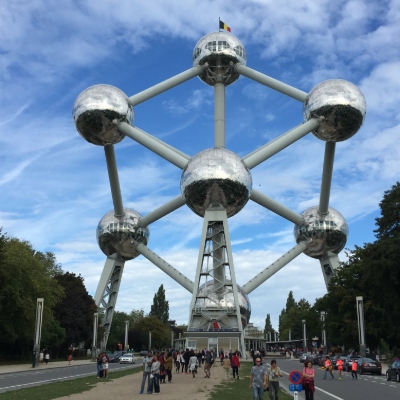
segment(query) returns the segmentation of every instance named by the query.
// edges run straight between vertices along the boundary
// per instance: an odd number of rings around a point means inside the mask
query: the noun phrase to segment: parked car
[[[111,363],[115,363],[119,362],[120,357],[126,352],[122,351],[116,351],[111,355],[109,355],[109,362]]]
[[[312,354],[310,353],[303,353],[299,359],[299,360],[301,363],[305,363],[307,360],[311,360],[312,356]]]
[[[148,350],[142,350],[139,354],[140,356],[145,357],[147,356],[148,352]]]
[[[348,372],[352,371],[351,370],[351,367],[354,360],[356,361],[361,357],[357,355],[348,355],[345,360],[344,365],[344,370]]]
[[[398,382],[400,382],[400,361],[396,361],[388,367],[386,374],[386,378],[388,381],[394,379]]]
[[[382,365],[376,360],[374,360],[370,358],[359,358],[357,362],[358,366],[357,365],[357,369],[360,375],[367,372],[368,373],[381,375],[382,371]]]
[[[122,364],[128,363],[129,364],[134,364],[136,362],[136,358],[134,357],[133,353],[126,353],[122,355],[119,360],[119,363]]]

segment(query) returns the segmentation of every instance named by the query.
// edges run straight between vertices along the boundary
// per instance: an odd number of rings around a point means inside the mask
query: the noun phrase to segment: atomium
[[[294,231],[294,235],[297,243],[310,240],[304,253],[312,258],[321,259],[329,255],[330,253],[337,254],[343,249],[346,243],[349,231],[348,226],[344,218],[338,211],[331,207],[328,208],[328,214],[322,216],[318,211],[318,207],[314,206],[307,209],[301,214],[304,219],[304,223],[295,226]]]
[[[214,291],[214,280],[210,280],[200,286],[196,300],[195,307],[210,309],[217,308],[234,308],[235,306],[232,284],[230,280],[225,281],[226,286],[224,286],[216,291]],[[238,284],[237,285],[239,306],[242,324],[244,329],[250,319],[251,311],[251,307],[249,299],[247,295]]]
[[[323,117],[321,125],[312,133],[321,140],[327,141],[338,142],[346,140],[354,135],[359,129],[363,123],[366,112],[366,104],[364,96],[358,88],[353,84],[347,81],[339,79],[332,79],[319,84],[312,89],[304,102],[303,111],[304,120],[307,121],[313,118],[317,119]]]
[[[100,84],[90,87],[82,92],[75,100],[72,113],[76,128],[82,137],[90,143],[103,146],[109,144],[115,144],[123,140],[125,135],[121,133],[113,122],[113,120],[130,124],[133,120],[133,111],[128,98],[120,89],[109,85]]]
[[[104,215],[97,226],[96,235],[98,244],[100,248],[106,256],[111,256],[115,254],[123,260],[130,260],[135,258],[141,254],[136,249],[137,244],[141,243],[147,245],[149,238],[149,229],[141,225],[140,222],[141,215],[133,209],[124,208],[124,216],[120,218],[116,217],[113,210]]]
[[[250,197],[252,189],[252,178],[250,172],[243,162],[240,157],[231,151],[223,148],[213,148],[204,150],[196,154],[188,163],[181,176],[181,193],[185,200],[188,207],[199,216],[204,217],[206,209],[225,207],[228,218],[239,212],[246,204]]]
[[[213,32],[203,37],[196,45],[193,52],[193,66],[208,64],[208,66],[199,77],[205,83],[212,86],[216,83],[222,83],[226,86],[234,82],[239,78],[239,74],[234,71],[234,64],[239,63],[246,65],[246,53],[242,44],[238,38],[231,34],[226,32]]]

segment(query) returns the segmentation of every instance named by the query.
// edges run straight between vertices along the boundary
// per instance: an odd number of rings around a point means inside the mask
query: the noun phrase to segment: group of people
[[[214,350],[204,349],[197,351],[187,349],[181,351],[177,350],[166,352],[154,352],[149,351],[143,361],[142,368],[143,376],[139,394],[145,393],[146,380],[147,382],[147,394],[156,394],[160,393],[160,384],[165,382],[165,377],[168,376],[168,383],[172,382],[172,370],[175,365],[175,373],[190,374],[194,379],[202,366],[205,374],[204,378],[210,378],[211,374],[211,367],[216,366],[218,358],[225,371],[225,378],[229,379],[231,369],[233,378],[239,379],[240,357],[242,356],[238,350],[225,352],[220,348],[218,356]]]
[[[102,352],[98,355],[97,360],[97,378],[100,379],[101,377],[106,378],[108,378],[108,374],[109,364],[108,364],[110,360],[108,356],[105,352]]]
[[[41,350],[39,354],[39,360],[40,364],[43,364],[43,362],[47,365],[49,361],[50,357],[50,356],[49,352],[45,350]]]

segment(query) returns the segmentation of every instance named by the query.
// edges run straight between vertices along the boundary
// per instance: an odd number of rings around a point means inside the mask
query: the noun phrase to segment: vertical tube
[[[94,313],[93,328],[93,337],[92,350],[92,354],[91,361],[94,362],[96,361],[97,357],[97,337],[98,319],[98,313]]]
[[[127,321],[129,320],[125,321],[125,333],[124,350],[127,351],[128,351],[129,347],[128,340],[128,335],[129,321]]]
[[[291,340],[291,330],[289,330],[289,340],[288,338],[289,342],[291,342],[292,338]]]
[[[358,325],[359,335],[360,353],[361,357],[365,357],[366,355],[365,331],[364,320],[363,301],[363,297],[361,296],[357,296],[356,299],[357,311]]]
[[[324,215],[328,214],[329,199],[330,195],[332,177],[334,160],[335,151],[336,143],[334,142],[326,142],[323,169],[322,179],[321,184],[320,201],[319,206],[319,214]]]
[[[306,351],[307,342],[306,341],[306,320],[302,320],[303,328],[303,347],[304,347],[303,351]]]
[[[104,148],[106,159],[110,185],[112,196],[114,208],[114,212],[116,217],[121,217],[124,215],[124,211],[123,206],[119,181],[118,172],[113,145],[105,145]]]
[[[225,148],[226,144],[225,133],[225,87],[223,83],[216,83],[214,86],[214,148]]]
[[[149,331],[149,349],[147,350],[151,351],[151,331]]]

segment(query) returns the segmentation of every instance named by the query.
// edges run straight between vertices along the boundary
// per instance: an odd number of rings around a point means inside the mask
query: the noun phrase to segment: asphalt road
[[[96,362],[91,364],[77,365],[73,365],[66,367],[58,368],[40,369],[17,372],[7,373],[0,375],[0,394],[9,391],[56,382],[63,380],[68,380],[91,375],[96,376],[97,370]],[[129,364],[109,363],[109,371],[123,370],[137,367],[141,367],[142,363],[137,361],[136,364]]]
[[[366,374],[362,375],[358,375],[358,380],[351,380],[351,373],[343,372],[343,380],[338,380],[338,371],[333,371],[334,379],[332,379],[328,373],[326,380],[323,381],[324,371],[315,366],[315,385],[316,389],[314,394],[315,400],[362,400],[366,399],[381,400],[400,400],[400,384],[393,381],[387,381],[384,375],[379,376]],[[281,380],[281,386],[288,388],[290,383],[288,377],[289,373],[293,370],[297,370],[302,371],[304,365],[297,360],[295,361],[284,359],[277,359],[277,364],[282,370],[284,376]],[[299,392],[299,399],[304,399],[304,392]],[[270,357],[266,358],[268,364],[271,361]]]

